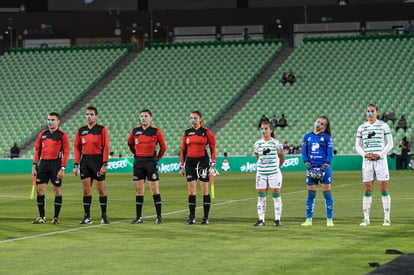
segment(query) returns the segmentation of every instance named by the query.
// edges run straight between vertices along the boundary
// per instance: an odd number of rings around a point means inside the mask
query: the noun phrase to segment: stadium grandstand
[[[137,123],[138,112],[146,107],[154,112],[153,124],[163,130],[167,143],[167,156],[178,155],[183,130],[189,126],[188,117],[191,110],[201,110],[206,124],[216,133],[218,155],[252,156],[252,144],[258,136],[257,125],[262,114],[279,117],[284,113],[288,121],[288,127],[276,129],[275,133],[278,139],[289,144],[300,143],[304,133],[310,131],[317,115],[325,114],[331,119],[332,134],[338,154],[355,154],[354,144],[356,128],[364,119],[363,106],[370,102],[377,103],[382,113],[394,108],[398,118],[403,114],[408,122],[408,130],[396,129],[396,124],[389,122],[396,145],[404,135],[412,139],[413,133],[413,67],[412,58],[414,37],[408,32],[404,33],[407,16],[406,4],[384,1],[384,6],[375,8],[379,17],[386,18],[387,12],[398,11],[400,17],[390,16],[388,21],[366,21],[364,17],[353,19],[360,22],[341,23],[333,22],[331,17],[316,18],[311,16],[295,21],[288,16],[302,11],[299,1],[291,1],[290,6],[278,1],[277,8],[264,9],[250,1],[248,6],[257,7],[248,11],[254,20],[246,26],[245,9],[235,9],[232,24],[218,12],[215,25],[210,24],[215,11],[207,10],[202,15],[186,14],[191,25],[180,23],[181,13],[170,11],[170,19],[161,20],[163,13],[162,6],[139,0],[140,6],[125,6],[123,21],[114,15],[112,10],[86,14],[94,6],[83,4],[76,9],[51,0],[44,8],[26,3],[24,12],[35,14],[26,20],[21,10],[4,21],[7,26],[1,43],[3,54],[0,58],[1,132],[0,157],[7,157],[11,146],[16,142],[22,149],[22,158],[32,158],[34,153],[34,138],[44,126],[47,113],[53,110],[62,114],[62,129],[68,132],[72,144],[76,130],[85,123],[83,113],[86,106],[93,105],[99,109],[98,122],[108,127],[112,152],[125,156],[130,154],[126,142],[129,132]],[[115,26],[96,34],[88,33],[89,39],[79,39],[85,35],[83,29],[74,25],[71,33],[63,30],[66,26],[41,25],[41,29],[24,29],[24,21],[30,22],[39,16],[38,9],[51,11],[42,15],[47,20],[58,23],[55,11],[68,11],[68,15],[75,14],[80,21],[93,20]],[[343,14],[344,9],[327,1],[320,1],[321,10],[314,14],[319,14],[327,8],[339,20],[346,20]],[[282,72],[293,72],[297,78],[295,85],[281,85],[280,80]],[[373,2],[364,1],[364,5],[346,7],[347,10],[371,11]],[[42,47],[49,42],[71,44],[63,47]],[[60,41],[33,40],[37,35]],[[311,32],[300,33],[303,22]],[[152,16],[150,21],[144,16],[136,18],[138,13]],[[258,24],[260,18],[272,24]],[[279,19],[274,18],[275,9],[280,13]],[[400,149],[395,145],[393,153],[398,153]],[[136,41],[131,38],[131,34],[139,37]],[[253,31],[247,35],[247,26]],[[98,42],[106,45],[91,46]],[[37,43],[40,48],[30,48]],[[149,7],[155,10],[148,13]]]
[[[333,136],[338,154],[354,154],[354,142],[356,127],[365,119],[362,106],[375,101],[383,112],[393,107],[398,115],[404,115],[409,122],[413,121],[414,89],[411,84],[413,65],[406,57],[414,54],[414,40],[413,36],[377,35],[364,38],[348,37],[317,39],[308,39],[296,48],[244,106],[217,131],[218,154],[227,152],[231,155],[252,155],[252,145],[257,137],[257,123],[263,113],[269,116],[284,113],[288,120],[288,128],[276,128],[275,136],[289,144],[300,143],[303,133],[310,131],[317,115],[326,114],[331,118]],[[167,156],[175,156],[179,152],[182,130],[188,127],[188,110],[202,109],[207,124],[220,120],[226,106],[234,106],[250,82],[255,81],[267,63],[276,61],[282,46],[281,40],[182,43],[155,45],[142,51],[95,97],[84,101],[61,127],[67,131],[72,142],[77,129],[85,123],[83,115],[84,109],[89,105],[97,106],[99,111],[99,122],[107,126],[110,134],[111,151],[124,156],[130,154],[125,142],[129,132],[137,123],[138,112],[146,107],[155,110],[154,124],[163,129],[168,146]],[[6,129],[17,120],[21,125],[20,130],[7,133],[2,141],[3,155],[15,139],[27,144],[43,125],[46,113],[38,113],[34,116],[26,116],[27,112],[34,113],[33,106],[47,111],[52,106],[64,114],[88,89],[128,51],[126,47],[85,47],[81,48],[46,50],[11,51],[0,58],[2,72],[8,81],[1,83],[4,93],[1,98],[6,103],[2,113],[1,128]],[[405,135],[411,136],[413,132],[410,122],[406,132],[402,129],[396,131],[393,123],[388,120],[396,143]],[[293,85],[283,85],[279,80],[284,71],[294,71],[298,81]],[[24,157],[33,157],[34,149],[32,144]],[[29,84],[36,79],[36,85]],[[52,77],[58,81],[48,81]],[[8,119],[10,114],[14,114],[12,119]]]

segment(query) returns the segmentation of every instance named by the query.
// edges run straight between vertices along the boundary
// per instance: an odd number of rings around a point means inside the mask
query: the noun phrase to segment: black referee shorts
[[[208,182],[209,180],[209,159],[208,155],[200,158],[191,158],[187,157],[185,165],[186,175],[187,181],[189,182],[197,179],[204,182]]]
[[[151,156],[152,157],[137,157],[137,155],[134,159],[133,174],[133,179],[134,181],[139,180],[143,180],[147,179],[149,181],[158,181],[159,179],[159,171],[156,158]]]
[[[57,180],[57,172],[58,174],[60,167],[61,169],[61,159],[49,160],[44,160],[42,159],[37,169],[37,174],[36,183],[39,184],[47,183],[51,181],[53,185],[58,187],[61,186],[62,182],[61,180]]]
[[[105,175],[100,175],[100,173],[99,172],[103,164],[103,159],[102,155],[83,155],[80,164],[80,177],[81,179],[90,178],[94,179],[98,181],[102,181],[105,180]]]

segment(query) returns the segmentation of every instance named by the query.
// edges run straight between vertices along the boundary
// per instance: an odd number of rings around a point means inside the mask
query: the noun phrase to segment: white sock
[[[281,197],[276,197],[278,198],[273,198],[274,204],[275,220],[279,220],[281,219],[282,209],[283,206]]]
[[[386,195],[388,196],[382,196],[382,201],[384,212],[384,219],[389,220],[390,220],[390,213],[391,203],[391,199],[390,195]]]
[[[266,205],[266,197],[258,197],[257,210],[259,218],[259,220],[265,221]]]
[[[369,221],[370,216],[370,212],[372,201],[372,197],[370,196],[363,196],[363,207],[364,219],[368,220]]]

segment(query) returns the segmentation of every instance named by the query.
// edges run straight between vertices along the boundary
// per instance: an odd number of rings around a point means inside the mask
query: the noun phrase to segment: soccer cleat
[[[189,225],[196,224],[196,219],[191,217],[187,220],[186,224],[187,223]]]
[[[59,224],[59,222],[58,218],[53,218],[53,221],[52,219],[51,224],[56,224],[54,225]]]
[[[304,223],[301,224],[301,226],[306,226],[304,227],[308,226],[312,226],[312,219],[307,218]]]
[[[333,220],[331,219],[327,219],[327,227],[333,227],[334,225]]]
[[[162,224],[163,222],[163,220],[161,216],[157,216],[156,219],[155,223],[158,224]]]
[[[141,217],[135,217],[137,218],[133,220],[132,219],[131,224],[139,224],[143,223],[143,218]]]
[[[36,218],[33,222],[32,220],[32,224],[44,224],[46,221],[46,217],[40,217]]]
[[[90,217],[86,217],[86,216],[78,223],[81,224],[92,224],[93,223]]]
[[[265,222],[263,220],[259,220],[252,226],[265,226]]]
[[[106,215],[105,215],[101,217],[101,224],[109,224],[109,222]]]
[[[203,218],[201,222],[201,224],[206,225],[210,224],[209,223],[209,222],[208,218]]]
[[[364,219],[360,224],[360,226],[366,226],[370,225],[370,223],[369,219]]]
[[[283,225],[281,223],[280,220],[274,220],[274,226],[278,227]]]
[[[390,220],[386,219],[384,219],[384,221],[382,225],[383,226],[388,226],[386,227],[390,226]]]

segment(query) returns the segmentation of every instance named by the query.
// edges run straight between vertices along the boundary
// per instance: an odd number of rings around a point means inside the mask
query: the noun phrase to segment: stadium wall
[[[256,172],[256,158],[252,156],[241,157],[217,157],[217,169],[220,173],[231,172]],[[31,174],[33,159],[0,159],[0,174]],[[361,170],[362,164],[362,158],[358,155],[342,155],[340,156],[335,156],[331,166],[334,171],[356,171]],[[117,159],[110,159],[108,163],[108,169],[109,173],[132,173],[133,162],[134,158],[121,158]],[[180,160],[179,157],[166,157],[161,160],[158,163],[161,173],[169,173],[174,172],[178,173]],[[284,164],[282,167],[282,171],[304,171],[305,169],[301,156],[287,156]],[[388,156],[389,170],[396,170],[396,161]],[[66,173],[72,173],[74,161],[73,159],[69,159],[67,166]]]

